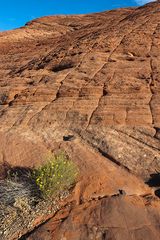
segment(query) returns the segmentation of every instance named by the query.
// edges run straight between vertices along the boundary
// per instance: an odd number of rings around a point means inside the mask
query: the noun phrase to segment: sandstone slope
[[[70,199],[66,204],[64,215],[60,213],[25,239],[86,240],[90,239],[133,240],[145,239],[150,240],[160,238],[160,225],[159,221],[160,209],[158,197],[153,196],[155,189],[148,186],[145,182],[160,170],[160,37],[160,2],[153,2],[142,7],[136,8],[120,9],[106,12],[87,15],[67,16],[53,16],[40,18],[30,22],[20,29],[0,33],[0,145],[0,162],[7,161],[15,166],[30,167],[42,164],[48,151],[55,152],[62,148],[76,162],[80,170],[80,178]]]

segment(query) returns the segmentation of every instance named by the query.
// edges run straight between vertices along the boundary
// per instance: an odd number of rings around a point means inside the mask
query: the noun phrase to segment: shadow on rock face
[[[150,179],[146,182],[150,187],[160,187],[160,173],[155,173],[150,175]]]
[[[75,140],[75,136],[73,135],[66,135],[68,136],[63,136],[63,141],[70,141]]]
[[[155,195],[160,198],[160,173],[153,173],[155,174],[151,174],[150,177],[150,179],[145,183],[147,184],[151,187],[153,187],[157,188],[155,191]]]
[[[155,191],[155,195],[160,198],[160,189],[158,189]]]

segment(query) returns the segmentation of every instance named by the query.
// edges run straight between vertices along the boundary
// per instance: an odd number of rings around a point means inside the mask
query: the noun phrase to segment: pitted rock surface
[[[28,23],[20,29],[0,33],[0,151],[0,162],[7,161],[15,166],[32,167],[42,164],[48,151],[56,152],[62,149],[76,162],[80,170],[80,178],[74,190],[72,200],[76,205],[67,216],[68,220],[64,221],[64,226],[55,230],[57,238],[65,240],[109,239],[113,240],[130,239],[136,240],[143,239],[156,239],[154,235],[159,236],[159,199],[153,200],[154,207],[150,207],[152,199],[149,206],[144,203],[144,196],[153,194],[155,190],[144,183],[149,179],[151,174],[157,174],[160,170],[160,16],[160,2],[157,1],[138,8],[119,9],[106,12],[87,15],[63,16],[54,16],[39,18]],[[121,207],[124,212],[124,217],[128,222],[130,211],[139,209],[133,199],[141,203],[142,221],[127,227],[124,223],[122,227],[112,220],[113,206],[117,200],[121,211],[115,213],[118,219],[122,218]],[[114,198],[121,190],[134,201],[131,208],[126,199]],[[77,222],[77,230],[73,229],[73,225],[76,220],[76,210],[84,220],[83,223]],[[88,219],[84,217],[85,205],[91,221],[96,230],[90,230]],[[102,212],[102,216],[98,217],[90,212],[95,203],[95,209]],[[46,233],[44,224],[42,228],[47,235],[43,239],[54,239],[52,234]],[[110,213],[110,227],[106,220]],[[138,212],[134,217],[136,222],[139,217]],[[72,215],[75,219],[72,224]],[[102,222],[103,217],[104,229]]]

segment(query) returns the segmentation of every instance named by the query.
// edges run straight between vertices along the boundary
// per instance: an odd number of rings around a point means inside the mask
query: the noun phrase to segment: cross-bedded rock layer
[[[76,187],[73,198],[78,206],[76,211],[73,206],[73,218],[76,218],[75,213],[82,214],[83,222],[76,225],[79,230],[73,230],[72,217],[68,214],[68,219],[58,231],[57,239],[71,240],[88,239],[112,239],[110,240],[129,239],[138,240],[142,238],[155,239],[155,230],[160,237],[158,217],[160,210],[158,200],[151,200],[146,207],[146,194],[152,194],[152,190],[144,182],[154,173],[160,170],[160,2],[154,2],[143,7],[122,9],[88,15],[43,17],[27,23],[25,27],[11,31],[0,33],[0,141],[1,145],[0,154],[0,160],[9,162],[14,165],[31,167],[43,162],[45,154],[49,151],[56,151],[60,148],[65,150],[70,157],[78,164],[81,174],[80,179]],[[112,221],[112,212],[116,201],[120,209],[125,212],[123,217],[128,221],[130,209],[139,209],[136,204],[140,204],[142,211],[147,211],[142,222],[128,227],[123,223],[123,227],[113,221],[109,226],[107,220],[101,221],[111,215],[110,221]],[[122,190],[133,200],[131,208],[126,199],[112,198]],[[103,214],[99,217],[90,213],[94,204]],[[92,223],[88,225],[88,219],[83,215],[86,207]],[[106,232],[115,227],[119,233]],[[117,214],[117,218],[122,217],[121,210]],[[48,239],[52,239],[53,234],[49,234]],[[139,196],[135,201],[133,195]],[[139,219],[137,214],[134,219]],[[156,208],[157,214],[153,214]],[[97,200],[102,198],[106,200]]]

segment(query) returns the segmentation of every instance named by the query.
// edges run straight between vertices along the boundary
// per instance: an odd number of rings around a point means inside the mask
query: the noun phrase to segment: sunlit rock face
[[[42,164],[49,151],[56,152],[62,148],[79,167],[80,171],[80,177],[73,193],[72,200],[68,200],[66,209],[54,218],[50,222],[34,232],[28,239],[41,239],[34,237],[45,235],[42,239],[73,240],[98,239],[125,240],[130,239],[137,240],[142,238],[152,240],[160,238],[158,217],[160,213],[159,200],[154,194],[158,195],[157,182],[150,180],[151,189],[145,182],[149,180],[151,173],[153,178],[157,176],[160,169],[160,26],[160,2],[153,2],[143,7],[123,9],[88,15],[43,17],[27,23],[25,27],[12,31],[0,33],[0,145],[0,162],[6,161],[15,166],[30,167]],[[133,217],[133,221],[128,223],[131,217]],[[122,216],[126,219],[124,223]],[[37,221],[37,225],[41,223]]]

